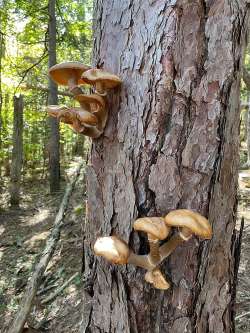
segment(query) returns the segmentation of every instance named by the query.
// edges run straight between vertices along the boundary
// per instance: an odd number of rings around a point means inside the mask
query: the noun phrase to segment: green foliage
[[[39,87],[47,88],[48,84],[48,22],[49,18],[48,11],[48,1],[42,0],[33,0],[29,1],[23,0],[3,0],[0,9],[1,55],[0,94],[2,98],[2,107],[0,111],[1,126],[0,131],[0,171],[10,159],[12,147],[13,99],[14,94],[23,94],[25,107],[24,112],[24,155],[25,171],[36,168],[42,168],[47,165],[46,147],[48,130],[46,108],[48,91],[40,90]],[[90,60],[92,37],[92,0],[57,0],[56,7],[57,13],[57,62],[68,60],[75,60],[89,64]],[[62,126],[60,131],[62,147],[62,156],[65,160],[72,157],[73,147],[77,136],[66,126]],[[59,96],[59,103],[69,105],[73,103],[68,97]]]

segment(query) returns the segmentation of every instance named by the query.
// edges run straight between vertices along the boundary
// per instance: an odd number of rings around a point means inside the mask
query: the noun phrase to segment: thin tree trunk
[[[243,136],[242,141],[246,142],[247,140],[248,126],[248,122],[249,106],[246,111],[244,107],[244,112],[242,118],[242,120],[241,120],[243,123]]]
[[[3,99],[2,92],[2,63],[3,53],[4,41],[4,37],[2,33],[0,31],[0,150],[2,146],[2,129],[3,127],[2,112]],[[0,175],[1,173],[1,167],[0,169]],[[0,26],[1,28],[1,24]]]
[[[13,130],[13,142],[12,159],[10,175],[10,200],[11,206],[19,206],[20,200],[21,173],[23,160],[23,102],[23,95],[18,96],[20,97],[14,96],[14,107]]]
[[[53,193],[60,189],[60,156],[59,141],[60,137],[59,128],[59,123],[56,118],[49,117],[48,121],[50,129],[50,135],[48,147],[49,155],[49,162],[50,184],[50,192]],[[49,0],[49,67],[50,67],[56,64],[56,16],[55,14],[56,0]],[[57,86],[51,78],[49,78],[49,84],[48,105],[58,105]]]
[[[86,137],[78,135],[80,136],[77,136],[75,144],[72,147],[72,157],[75,156],[82,156],[83,158],[84,154],[84,150],[85,138]]]
[[[3,35],[0,31],[0,151],[2,148],[2,137],[3,127],[2,110],[3,104],[2,87],[2,66],[3,48],[3,43],[4,37],[3,39]],[[2,180],[2,163],[0,163],[0,177]],[[0,27],[1,29],[1,25],[0,23]]]
[[[247,157],[248,155],[247,162],[247,167],[249,167],[250,165],[250,98],[248,98],[248,102],[247,115],[247,125],[246,123],[247,131]]]
[[[119,75],[124,81],[121,89],[110,93],[108,99],[109,119],[103,136],[93,142],[87,174],[88,192],[88,220],[85,239],[85,275],[90,277],[84,296],[83,322],[81,332],[127,332],[221,333],[234,331],[233,312],[235,297],[236,261],[235,225],[240,112],[239,107],[239,92],[244,34],[247,23],[247,8],[244,1],[155,1],[132,0],[128,1],[113,0],[111,5],[109,0],[96,0],[95,8],[94,64]],[[129,265],[114,266],[93,255],[92,247],[96,238],[101,235],[119,234],[138,253],[146,253],[148,248],[144,239],[132,230],[133,221],[140,216],[162,216],[176,208],[194,209],[208,217],[213,227],[213,237],[211,241],[202,242],[194,238],[178,248],[161,267],[172,283],[171,289],[167,291],[156,290],[144,280],[145,270]]]

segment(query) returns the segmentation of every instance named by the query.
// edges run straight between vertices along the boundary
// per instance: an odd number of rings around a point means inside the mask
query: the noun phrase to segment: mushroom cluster
[[[145,277],[146,281],[152,284],[155,288],[164,290],[168,289],[170,285],[161,272],[159,267],[163,260],[169,256],[176,248],[179,245],[185,241],[187,241],[194,235],[204,239],[211,239],[212,235],[212,229],[207,219],[198,213],[187,209],[180,209],[169,212],[165,217],[146,217],[137,219],[134,223],[133,227],[135,230],[145,232],[148,238],[150,251],[148,255],[138,255],[133,252],[123,240],[116,236],[101,237],[97,239],[94,245],[94,252],[97,256],[101,256],[113,264],[131,264],[143,268],[147,270]],[[172,227],[178,227],[178,233],[175,233],[167,242],[160,246],[159,241],[166,239],[170,232]]]
[[[65,106],[52,105],[48,106],[48,114],[53,117],[70,126],[75,132],[83,134],[93,138],[98,138],[103,132],[107,119],[108,114],[107,113],[105,97],[107,95],[107,91],[121,84],[121,81],[119,77],[101,69],[94,69],[78,62],[65,62],[52,66],[49,70],[49,74],[54,81],[58,84],[68,86],[70,92],[75,100],[79,101],[80,107],[69,108]],[[91,94],[84,94],[80,85],[88,84],[94,86],[95,93]]]

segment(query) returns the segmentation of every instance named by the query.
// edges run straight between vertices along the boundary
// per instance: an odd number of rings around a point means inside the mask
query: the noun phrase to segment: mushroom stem
[[[167,242],[161,246],[160,246],[159,250],[161,258],[160,262],[161,261],[162,261],[170,255],[178,246],[184,242],[184,238],[178,233],[171,237],[171,239]]]
[[[159,240],[151,235],[149,233],[148,235],[149,247],[150,247],[149,260],[153,263],[151,264],[155,264],[159,262],[161,258],[160,256],[159,249]]]
[[[73,75],[72,77],[68,79],[68,86],[70,90],[77,86],[77,80]]]
[[[98,129],[103,130],[105,126],[107,121],[108,113],[106,109],[99,107],[98,110],[93,112],[93,113],[99,120],[99,122]]]
[[[106,96],[107,94],[108,93],[104,91],[106,90],[104,90],[102,82],[96,82],[95,87],[97,95],[98,94],[102,96]]]
[[[191,230],[185,227],[182,227],[180,230],[180,236],[185,240],[187,240],[191,238],[192,237],[192,233]]]
[[[82,94],[83,94],[83,90],[78,86],[74,86],[68,90],[70,90],[70,92],[74,95],[72,96],[76,96]]]
[[[99,129],[94,126],[88,126],[90,127],[84,126],[84,130],[80,133],[83,134],[92,138],[98,138],[102,133]]]
[[[82,101],[81,100],[80,105],[84,110],[91,111],[90,104],[84,101]]]
[[[153,266],[149,259],[148,255],[138,255],[131,251],[130,252],[130,256],[129,254],[128,262],[126,263],[143,268],[145,268],[147,270],[152,270],[155,266],[154,264]]]

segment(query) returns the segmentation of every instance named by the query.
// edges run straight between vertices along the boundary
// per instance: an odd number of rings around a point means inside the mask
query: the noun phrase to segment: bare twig
[[[70,279],[69,279],[61,286],[50,295],[48,297],[41,301],[41,304],[45,304],[51,301],[52,300],[64,290],[71,282],[74,278],[78,276],[79,273],[77,272],[71,276]]]
[[[18,89],[26,77],[29,72],[34,68],[40,64],[48,55],[47,49],[45,48],[43,53],[41,57],[40,57],[38,61],[33,64],[28,68],[24,71],[22,77],[20,81],[15,89],[14,94],[15,95]]]
[[[242,314],[235,317],[235,321],[236,320],[240,319],[248,315],[250,315],[250,311],[246,312]]]
[[[53,284],[53,285],[48,286],[38,291],[36,295],[39,296],[46,293],[48,291],[57,287],[58,285],[57,284]]]

